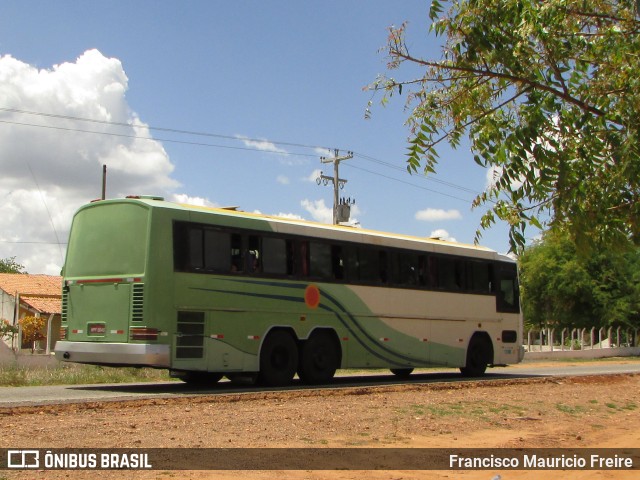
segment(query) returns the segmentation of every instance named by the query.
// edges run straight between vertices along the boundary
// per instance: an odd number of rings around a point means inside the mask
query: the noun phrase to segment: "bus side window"
[[[437,259],[438,263],[438,276],[437,287],[445,290],[452,291],[457,290],[456,277],[456,266],[454,260],[446,257],[440,257]]]
[[[309,246],[310,248],[310,253],[309,257],[310,261],[310,276],[322,279],[328,280],[332,279],[331,249],[330,245],[322,243],[311,242]]]
[[[388,279],[388,271],[387,252],[383,250],[377,250],[365,247],[365,248],[358,248],[358,262],[359,280],[364,283],[375,284],[387,283]]]
[[[264,237],[262,240],[262,246],[261,259],[263,272],[267,274],[283,275],[290,274],[290,262],[288,258],[288,242],[283,239],[268,237]]]
[[[498,312],[508,312],[519,313],[519,294],[517,278],[515,267],[507,269],[507,268],[500,270],[497,296],[496,301],[496,307]]]
[[[231,267],[231,260],[227,252],[229,252],[231,240],[228,233],[211,230],[204,230],[204,270],[211,271],[228,272]]]
[[[419,285],[423,287],[428,286],[428,268],[427,259],[424,255],[420,255],[418,261],[418,279]]]
[[[353,246],[348,245],[343,247],[342,248],[344,268],[344,275],[348,282],[356,282],[356,283],[360,280],[359,267],[358,250]]]
[[[337,280],[343,280],[345,273],[345,264],[343,254],[343,247],[335,245],[331,247],[332,266],[332,270],[333,278]]]
[[[259,273],[261,269],[261,260],[262,262],[261,253],[262,253],[260,237],[251,234],[248,238],[248,248],[245,254],[245,258],[246,266],[245,271],[251,274],[255,273]]]
[[[358,248],[358,266],[359,280],[364,283],[379,283],[379,278],[380,272],[378,251],[367,248]]]
[[[299,244],[299,269],[298,274],[305,277],[308,277],[310,273],[309,267],[310,263],[309,242],[307,241],[300,241]]]
[[[398,269],[395,273],[393,282],[405,286],[416,286],[419,284],[420,268],[418,256],[414,254],[402,252],[393,256],[395,259],[394,266]]]
[[[439,288],[438,260],[437,258],[430,254],[427,258],[427,266],[426,277],[427,275],[426,283],[427,287],[431,289],[435,289]]]
[[[296,263],[295,256],[295,242],[291,240],[286,240],[286,267],[287,269],[286,274],[290,276],[295,275],[295,267]]]
[[[379,251],[378,255],[379,257],[379,281],[386,284],[389,279],[388,270],[387,251]]]
[[[235,273],[236,272],[242,272],[244,267],[242,259],[242,239],[241,235],[237,234],[231,234],[231,241],[230,250],[231,266],[230,271]]]
[[[480,261],[467,261],[467,286],[469,291],[477,293],[491,293],[490,268],[489,263]]]
[[[190,250],[191,242],[190,228],[185,222],[175,222],[173,226],[173,244],[174,266],[174,270],[184,272],[190,270],[191,258]]]
[[[203,262],[203,230],[199,228],[190,228],[188,232],[188,238],[189,246],[188,248],[189,254],[187,270],[202,270],[204,265]]]

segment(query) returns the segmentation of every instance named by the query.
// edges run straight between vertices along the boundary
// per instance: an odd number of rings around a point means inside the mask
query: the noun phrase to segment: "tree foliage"
[[[456,148],[464,135],[470,138],[475,162],[494,171],[494,183],[474,200],[474,206],[488,206],[476,236],[500,219],[509,222],[511,250],[518,251],[525,243],[524,231],[527,226],[564,225],[575,241],[591,245],[601,242],[612,244],[640,243],[640,158],[640,27],[633,0],[455,0],[448,2],[433,0],[430,7],[431,32],[444,40],[440,58],[432,59],[414,53],[406,40],[407,24],[390,29],[387,48],[389,70],[419,68],[423,74],[411,79],[396,79],[383,75],[370,88],[384,92],[383,103],[395,93],[406,93],[412,137],[408,149],[408,171],[435,172],[439,146],[445,142]]]
[[[44,317],[26,316],[19,320],[19,323],[22,330],[22,335],[23,343],[29,343],[33,345],[35,342],[46,338],[45,328],[46,326],[46,321]],[[35,349],[35,346],[32,346],[32,353]]]
[[[11,324],[8,320],[4,319],[0,319],[0,340],[7,339],[9,343],[13,344],[13,340],[15,336],[18,332],[18,327]]]
[[[24,266],[16,262],[16,257],[8,257],[10,258],[0,259],[0,273],[24,273]]]
[[[622,253],[614,250],[604,250],[588,255],[582,255],[566,232],[559,229],[546,233],[541,241],[525,249],[520,258],[520,279],[523,297],[522,302],[524,317],[527,324],[532,327],[558,326],[575,328],[621,326],[640,326],[640,248]]]

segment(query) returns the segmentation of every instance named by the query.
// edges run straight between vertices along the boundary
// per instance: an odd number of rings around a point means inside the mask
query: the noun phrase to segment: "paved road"
[[[0,407],[48,405],[47,404],[129,400],[157,398],[172,398],[179,397],[252,392],[265,390],[250,386],[239,386],[223,381],[209,388],[196,389],[180,382],[140,383],[33,387],[0,387]],[[488,370],[488,374],[483,378],[489,380],[507,380],[532,377],[640,373],[640,361],[631,360],[627,362],[579,363],[523,364],[513,367],[501,367]],[[384,375],[340,376],[335,378],[331,385],[320,388],[329,388],[355,386],[388,385],[400,383],[423,383],[468,381],[449,369],[448,371],[413,374],[409,380],[400,382],[394,375]],[[313,388],[295,384],[284,389]]]

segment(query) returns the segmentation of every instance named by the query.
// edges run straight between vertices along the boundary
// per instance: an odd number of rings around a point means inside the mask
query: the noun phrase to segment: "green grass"
[[[167,371],[144,368],[121,368],[68,364],[62,364],[50,367],[28,367],[15,364],[0,365],[0,386],[38,386],[106,383],[147,382],[170,380],[169,376]]]
[[[565,404],[559,403],[556,404],[556,409],[564,413],[566,413],[570,415],[575,415],[586,412],[585,411],[585,407],[579,405],[575,405],[573,406]]]
[[[628,403],[625,405],[618,405],[614,403],[610,402],[609,402],[604,405],[609,409],[611,409],[609,411],[621,412],[626,410],[628,411],[632,411],[636,409],[637,409],[637,405],[634,403]]]
[[[413,404],[403,408],[397,408],[396,411],[399,415],[420,416],[426,414],[439,418],[452,416],[477,418],[489,421],[494,418],[510,415],[521,416],[525,414],[524,410],[521,406],[506,404],[501,404],[490,402],[463,402],[439,404],[435,405],[425,405]]]

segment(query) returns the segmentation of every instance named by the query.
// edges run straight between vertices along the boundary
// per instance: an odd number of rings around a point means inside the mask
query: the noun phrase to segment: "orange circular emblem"
[[[304,298],[307,306],[314,309],[317,308],[320,303],[320,292],[317,286],[313,285],[308,285],[305,290]]]

